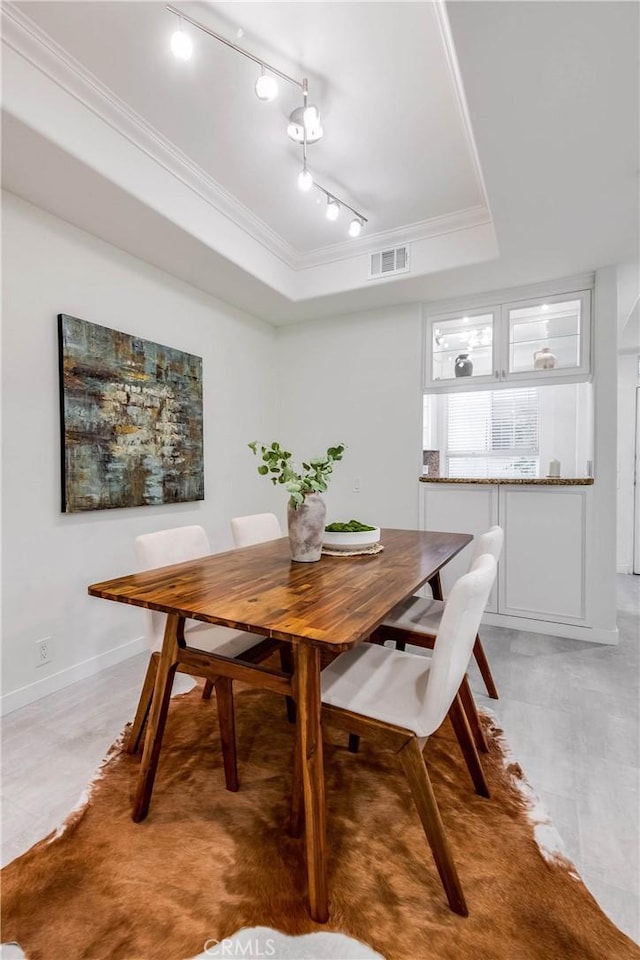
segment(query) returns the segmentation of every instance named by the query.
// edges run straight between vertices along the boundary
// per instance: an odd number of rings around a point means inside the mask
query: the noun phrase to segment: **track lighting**
[[[323,129],[321,125],[319,112],[318,108],[314,106],[306,107],[301,106],[294,109],[290,115],[287,129],[287,133],[290,139],[297,143],[302,143],[306,140],[308,144],[314,143],[321,139],[323,135]]]
[[[313,177],[305,165],[302,170],[298,177],[298,186],[300,190],[305,192],[311,189],[313,185]]]
[[[193,51],[193,44],[191,39],[187,33],[182,29],[182,23],[180,23],[180,28],[173,33],[170,44],[172,52],[176,58],[186,61],[190,59]]]
[[[338,217],[340,212],[340,205],[335,199],[330,197],[327,202],[326,215],[327,219],[331,221],[335,221]]]
[[[271,101],[277,96],[278,90],[277,80],[271,75],[264,72],[264,66],[262,66],[261,73],[256,82],[255,87],[256,96],[263,101]]]
[[[259,58],[236,43],[219,34],[172,4],[167,4],[166,10],[179,18],[179,25],[171,40],[171,50],[177,58],[188,61],[193,51],[193,41],[183,28],[183,22],[191,25],[252,62],[260,68],[260,73],[255,83],[255,93],[260,101],[271,101],[278,95],[278,80],[282,80],[298,88],[302,95],[302,103],[291,112],[287,128],[289,138],[302,146],[302,168],[297,179],[299,189],[305,193],[314,188],[318,193],[318,202],[322,203],[322,195],[327,198],[326,215],[330,221],[338,220],[342,206],[355,216],[349,223],[348,235],[354,238],[360,235],[367,218],[349,204],[330,193],[317,181],[307,167],[307,146],[320,140],[323,135],[320,112],[317,106],[309,102],[308,79],[298,80]],[[235,39],[241,39],[243,34],[239,29]]]

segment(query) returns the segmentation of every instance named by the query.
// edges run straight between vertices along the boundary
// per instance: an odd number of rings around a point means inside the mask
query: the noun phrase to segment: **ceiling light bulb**
[[[272,75],[263,73],[258,78],[255,85],[255,93],[259,100],[266,101],[271,101],[277,96],[278,90],[276,79]]]
[[[305,166],[298,176],[298,186],[300,190],[306,192],[312,187],[313,183],[313,177],[309,170]]]
[[[354,238],[359,236],[362,230],[363,222],[360,218],[354,218],[349,225],[348,232],[349,236]]]
[[[175,57],[182,60],[189,60],[193,51],[193,44],[191,38],[184,30],[180,29],[173,33],[171,40],[171,50]]]
[[[335,221],[338,217],[340,212],[340,207],[339,203],[335,200],[330,198],[327,204],[326,214],[327,218],[331,221]]]

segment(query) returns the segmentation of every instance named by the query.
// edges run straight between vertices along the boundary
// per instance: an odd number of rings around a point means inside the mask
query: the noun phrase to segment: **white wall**
[[[588,476],[587,461],[593,461],[592,436],[593,430],[592,385],[588,382],[583,383],[550,385],[540,389],[540,476],[546,476],[551,459],[558,459],[561,464],[561,476],[574,478]]]
[[[3,709],[11,709],[135,652],[143,628],[139,610],[87,597],[86,585],[134,570],[132,539],[139,533],[187,523],[201,523],[208,532],[215,550],[230,547],[229,519],[233,515],[281,507],[270,486],[257,476],[247,441],[272,433],[275,409],[276,338],[273,328],[205,295],[150,266],[8,194],[3,196]],[[60,311],[203,356],[205,498],[203,502],[68,515],[60,513],[60,443],[56,317]],[[51,636],[53,664],[35,667],[35,640]]]
[[[590,521],[588,525],[586,568],[586,581],[594,627],[616,632],[616,456],[617,440],[615,426],[617,419],[617,394],[614,386],[617,374],[617,280],[615,267],[606,267],[595,271],[594,324],[592,344],[594,375],[594,485],[592,489]]]
[[[636,392],[640,385],[638,373],[639,353],[632,353],[618,356],[618,506],[617,529],[617,568],[619,573],[633,573],[633,539],[634,523],[639,524],[640,518],[634,516],[634,475],[636,416]]]
[[[334,442],[344,442],[347,448],[342,462],[336,465],[326,498],[329,520],[347,520],[353,518],[388,527],[408,528],[418,526],[418,477],[421,472],[421,370],[422,335],[420,306],[414,304],[279,329],[279,379],[281,384],[278,413],[279,437],[297,457],[318,455]],[[360,480],[360,493],[353,492],[355,478]]]

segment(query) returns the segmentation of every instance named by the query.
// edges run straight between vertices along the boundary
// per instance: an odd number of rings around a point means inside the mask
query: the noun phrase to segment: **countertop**
[[[556,486],[593,485],[594,481],[593,477],[579,478],[551,477],[537,478],[461,478],[439,477],[419,476],[419,482],[424,483],[457,484],[464,484],[525,485]]]

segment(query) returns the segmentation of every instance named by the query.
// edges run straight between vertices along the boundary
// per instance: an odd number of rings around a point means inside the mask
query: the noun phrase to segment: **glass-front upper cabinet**
[[[496,320],[498,313],[496,309],[486,309],[480,312],[449,314],[431,318],[427,326],[428,369],[430,369],[430,379],[436,383],[466,380],[491,379],[494,375],[494,349]]]
[[[590,368],[591,294],[588,290],[535,299],[514,301],[472,310],[426,315],[426,388],[432,390],[443,389],[466,390],[479,383],[511,383],[533,380],[567,382],[583,380],[589,376]]]
[[[530,374],[547,376],[555,378],[588,370],[588,346],[590,323],[590,293],[586,291],[578,293],[504,305],[504,320],[507,332],[508,357],[502,375],[509,378]]]

